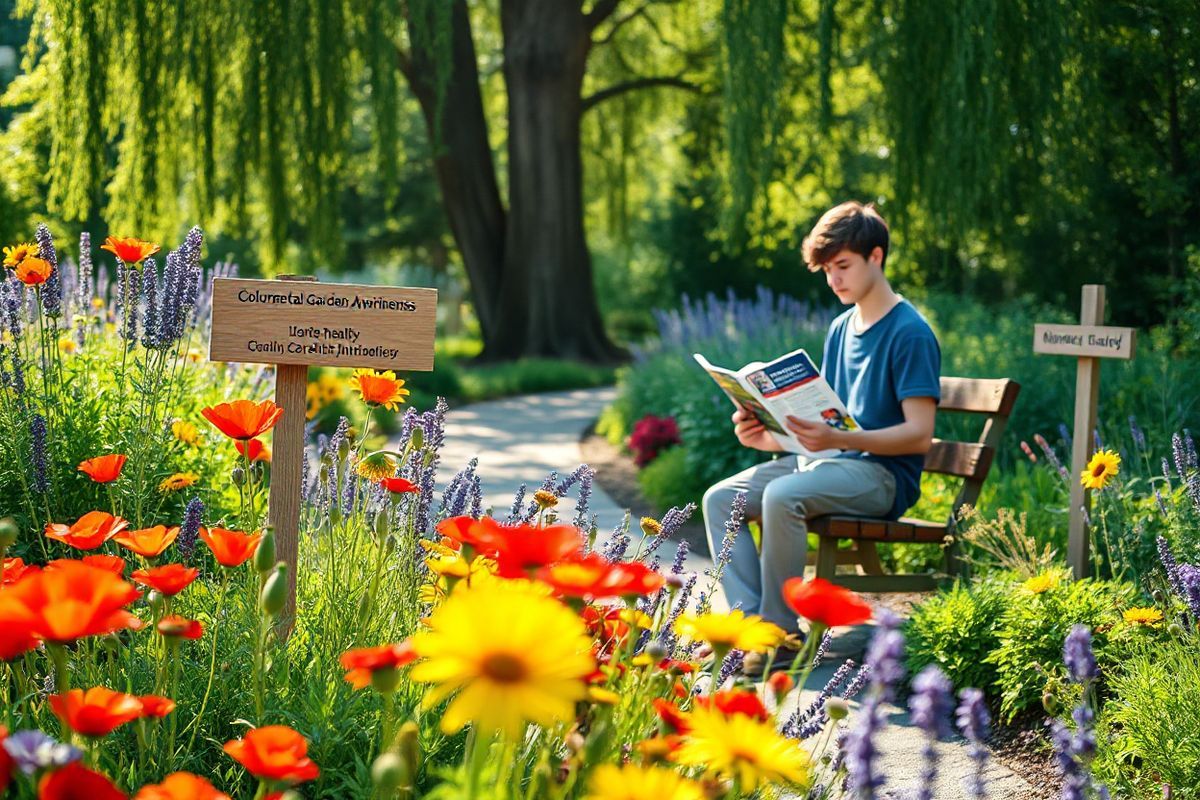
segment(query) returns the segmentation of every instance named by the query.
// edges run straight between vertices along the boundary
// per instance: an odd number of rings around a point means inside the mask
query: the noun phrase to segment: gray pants
[[[728,562],[720,579],[730,607],[739,607],[748,614],[758,614],[789,632],[798,630],[797,616],[782,600],[782,585],[789,578],[803,575],[807,561],[807,518],[833,514],[881,517],[889,513],[895,497],[895,479],[891,472],[877,463],[851,458],[813,460],[802,456],[790,455],[756,465],[711,487],[704,495],[702,508],[708,541],[715,562],[721,550],[734,496],[739,492],[747,492],[746,516],[760,519],[762,538],[761,559],[746,524],[736,532]]]

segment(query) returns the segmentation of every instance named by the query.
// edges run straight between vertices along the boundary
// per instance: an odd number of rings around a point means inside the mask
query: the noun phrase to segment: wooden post
[[[1076,579],[1083,579],[1089,573],[1090,539],[1085,513],[1090,507],[1090,491],[1083,486],[1080,477],[1094,451],[1093,433],[1096,429],[1099,388],[1100,360],[1095,357],[1080,357],[1077,367],[1075,412],[1070,481],[1070,507],[1068,542],[1068,559]],[[1101,285],[1085,285],[1082,289],[1080,325],[1093,326],[1102,324],[1105,304],[1105,287]]]

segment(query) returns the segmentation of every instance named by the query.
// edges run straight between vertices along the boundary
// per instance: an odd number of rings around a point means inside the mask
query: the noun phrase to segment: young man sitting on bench
[[[733,499],[738,492],[747,492],[746,514],[761,522],[761,557],[745,524],[738,532],[721,580],[729,605],[760,616],[791,633],[798,633],[798,620],[782,599],[783,582],[804,572],[807,552],[807,519],[832,514],[897,519],[917,501],[925,453],[930,449],[939,395],[940,348],[930,326],[913,306],[892,290],[884,271],[889,242],[888,226],[872,206],[848,201],[826,212],[803,242],[803,258],[811,272],[823,271],[828,285],[843,305],[853,306],[833,320],[826,335],[821,371],[863,430],[842,431],[825,424],[788,417],[788,427],[810,451],[838,448],[845,451],[834,458],[813,459],[791,454],[761,463],[712,486],[703,497],[703,515],[713,558],[721,549]],[[767,452],[782,451],[769,432],[746,410],[733,413],[734,433],[742,445]],[[774,662],[786,666],[792,660],[783,649]]]

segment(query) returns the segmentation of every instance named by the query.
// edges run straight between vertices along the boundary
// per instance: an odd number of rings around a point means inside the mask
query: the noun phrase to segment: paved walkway
[[[517,487],[524,482],[532,493],[551,470],[563,477],[580,464],[579,442],[583,432],[616,395],[613,387],[531,395],[465,406],[450,410],[438,481],[439,491],[473,456],[478,458],[485,508],[491,506],[500,517],[507,514]],[[877,741],[892,797],[905,798],[914,794],[903,787],[915,787],[922,762],[918,755],[924,743],[918,731],[911,727],[905,710],[889,706],[890,724]],[[963,740],[937,743],[941,761],[936,800],[957,800],[966,796],[963,780],[974,771]],[[845,630],[836,639],[826,663],[814,673],[808,684],[819,689],[845,657],[859,661],[872,630],[869,625]],[[1023,800],[1037,795],[1028,783],[1008,769],[992,761],[987,772],[989,795],[993,800]],[[625,512],[597,486],[590,499],[591,512],[597,515],[600,533],[610,533],[623,519]],[[691,553],[686,568],[699,572],[712,563],[705,554]],[[798,703],[806,706],[816,694],[816,690],[794,693],[786,701],[789,707]],[[573,513],[570,502],[564,504],[562,517]],[[724,607],[723,596],[715,601]]]

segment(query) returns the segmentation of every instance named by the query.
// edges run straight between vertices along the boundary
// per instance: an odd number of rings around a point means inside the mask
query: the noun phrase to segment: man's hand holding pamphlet
[[[803,349],[799,349],[767,363],[753,362],[735,371],[713,365],[703,355],[696,353],[694,357],[735,405],[753,415],[785,451],[817,458],[828,458],[842,452],[836,449],[813,451],[806,448],[786,424],[788,416],[814,423],[822,423],[838,430],[851,431],[859,430],[859,426]]]

